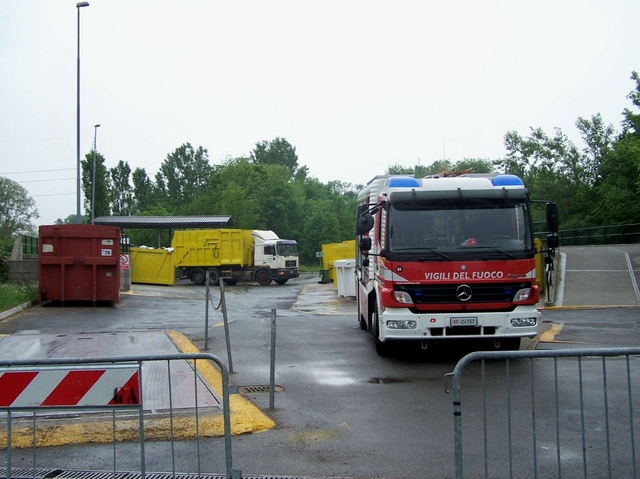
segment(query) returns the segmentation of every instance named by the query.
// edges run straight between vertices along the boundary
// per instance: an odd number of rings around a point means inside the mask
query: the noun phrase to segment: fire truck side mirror
[[[546,239],[547,243],[547,247],[550,249],[555,249],[559,247],[559,237],[555,234],[549,234]]]
[[[546,208],[547,228],[548,232],[555,235],[558,231],[558,213],[557,204],[552,202],[546,203]]]
[[[358,216],[356,223],[356,234],[362,235],[370,231],[374,224],[374,219],[372,215],[368,213],[365,213]]]
[[[372,245],[371,238],[369,237],[365,237],[360,239],[359,243],[359,247],[361,251],[365,252],[370,250]]]

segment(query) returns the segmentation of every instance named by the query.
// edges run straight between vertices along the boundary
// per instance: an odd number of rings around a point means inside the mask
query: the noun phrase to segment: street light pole
[[[94,134],[93,157],[92,181],[92,187],[91,210],[91,224],[94,224],[95,195],[95,182],[96,160],[97,136],[97,128],[100,127],[100,124],[96,124],[94,127]]]
[[[81,154],[80,149],[80,8],[89,6],[89,2],[80,2],[76,4],[77,12],[77,200],[76,223],[80,223],[81,205],[81,163],[80,158]]]

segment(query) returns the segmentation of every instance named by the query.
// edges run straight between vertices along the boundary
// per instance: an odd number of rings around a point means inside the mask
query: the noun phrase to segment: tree
[[[82,223],[82,218],[83,220],[82,214],[78,219],[76,215],[77,214],[69,214],[64,220],[60,218],[59,218],[54,221],[54,225],[71,224],[77,224]]]
[[[146,211],[154,205],[154,190],[155,186],[148,176],[145,169],[137,167],[132,173],[133,193],[133,212],[136,214]]]
[[[494,162],[487,159],[473,159],[465,158],[455,163],[454,171],[462,171],[466,170],[471,169],[473,173],[494,173]]]
[[[110,179],[105,164],[105,158],[99,152],[95,151],[95,190],[93,189],[94,167],[94,151],[92,150],[85,155],[81,163],[82,171],[82,186],[84,197],[85,218],[91,218],[93,210],[93,217],[108,216],[110,213],[110,200],[109,196],[110,184]],[[92,206],[92,198],[94,203]]]
[[[588,204],[592,206],[592,211],[589,217],[589,225],[604,225],[634,223],[640,222],[640,203],[636,200],[640,189],[640,115],[625,107],[623,112],[622,131],[617,134],[611,125],[605,126],[599,114],[588,120],[580,118],[576,124],[587,146],[583,153],[588,159],[586,171],[592,187]],[[632,72],[631,79],[635,81],[635,89],[627,95],[635,107],[640,107],[640,78],[637,72]]]
[[[156,246],[170,247],[171,241],[170,230],[166,229],[160,230],[160,236],[158,239],[158,231],[154,229],[137,229],[127,229],[126,233],[132,246],[141,246],[158,247]],[[158,206],[153,206],[139,215],[143,216],[170,216],[171,214],[167,209],[160,205]],[[160,243],[158,246],[158,240]]]
[[[602,179],[602,173],[601,169],[606,157],[611,153],[614,147],[615,137],[615,131],[612,125],[605,126],[601,114],[593,115],[589,120],[579,117],[576,122],[576,125],[586,146],[583,150],[584,158],[584,166],[585,181],[592,186],[597,185]]]
[[[321,245],[331,243],[340,242],[346,239],[341,235],[340,226],[340,221],[335,215],[329,214],[333,209],[333,204],[330,200],[325,199],[317,201],[311,201],[307,207],[307,211],[304,222],[305,237],[298,239],[300,259],[308,264],[312,262],[315,257],[315,253],[321,250]],[[354,236],[351,234],[348,239]],[[353,230],[355,231],[355,222]]]
[[[15,234],[21,232],[32,232],[35,228],[31,221],[39,217],[34,200],[28,195],[28,191],[22,186],[14,181],[4,177],[0,177],[0,238],[9,238]]]
[[[470,169],[475,173],[492,173],[494,168],[493,164],[490,160],[476,159],[468,159],[466,158],[455,163],[447,159],[437,160],[429,165],[416,165],[413,167],[405,167],[399,164],[395,164],[389,167],[386,173],[392,175],[412,175],[417,178],[421,178],[430,175],[435,175],[466,170]]]
[[[250,154],[250,159],[254,164],[269,165],[280,165],[285,167],[289,172],[289,179],[294,176],[298,168],[298,157],[296,153],[296,149],[284,138],[277,137],[270,142],[264,141],[256,143],[254,150]]]
[[[505,143],[508,153],[507,158],[496,162],[505,172],[515,174],[523,178],[532,198],[536,200],[552,200],[558,203],[559,221],[565,228],[585,226],[586,219],[591,213],[593,205],[589,202],[589,189],[587,159],[559,128],[555,128],[555,135],[551,138],[541,129],[531,128],[531,134],[525,139],[516,132],[508,132],[505,136]]]
[[[133,190],[130,183],[131,170],[128,164],[120,160],[116,167],[110,169],[111,185],[111,206],[112,214],[118,216],[130,216],[133,208]]]
[[[205,193],[209,179],[213,169],[209,162],[207,150],[200,146],[195,150],[190,143],[185,143],[167,156],[156,175],[156,186],[162,201],[174,211],[179,212],[181,208],[185,207],[201,194]]]

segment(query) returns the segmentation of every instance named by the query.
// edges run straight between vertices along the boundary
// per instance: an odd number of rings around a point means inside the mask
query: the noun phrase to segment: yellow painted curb
[[[230,394],[231,426],[232,434],[239,434],[253,432],[262,432],[275,427],[275,422],[268,417],[263,413],[252,403],[238,394]],[[208,362],[197,361],[197,370],[205,381],[209,384],[219,397],[222,397],[222,377],[218,369]],[[166,331],[166,333],[180,351],[186,353],[199,353],[198,348],[184,335],[176,331]]]

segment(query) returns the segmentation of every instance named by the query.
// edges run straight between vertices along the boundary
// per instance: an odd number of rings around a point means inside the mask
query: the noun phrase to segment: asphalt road
[[[234,373],[231,378],[236,385],[268,385],[272,308],[277,315],[276,383],[283,388],[275,397],[275,410],[268,410],[268,394],[256,393],[248,397],[277,423],[277,427],[266,432],[233,437],[234,466],[249,475],[326,477],[425,478],[448,478],[453,476],[453,444],[452,397],[444,393],[443,378],[467,351],[436,348],[399,350],[388,357],[377,356],[371,336],[358,328],[354,302],[338,297],[329,285],[318,285],[316,275],[309,275],[281,286],[240,285],[227,289],[231,347]],[[640,246],[564,249],[564,280],[557,285],[560,308],[545,308],[542,318],[548,331],[545,342],[528,346],[538,348],[639,346],[640,302],[637,292]],[[29,329],[50,333],[71,332],[112,332],[174,329],[186,334],[201,349],[204,345],[204,288],[186,285],[170,288],[135,286],[131,295],[123,295],[119,308],[32,308],[0,322],[0,334],[12,334]],[[89,445],[39,449],[37,462],[45,467],[108,470],[113,467],[111,447]],[[223,472],[219,458],[224,456],[222,439],[204,440],[203,471]],[[212,311],[209,331],[211,352],[227,359],[220,311]],[[148,470],[170,471],[164,443],[150,443],[146,446]],[[193,463],[191,444],[181,443],[176,446],[187,464]],[[135,456],[128,465],[133,471],[139,467]],[[22,460],[28,461],[32,454],[26,451]],[[127,469],[126,458],[117,465]]]

